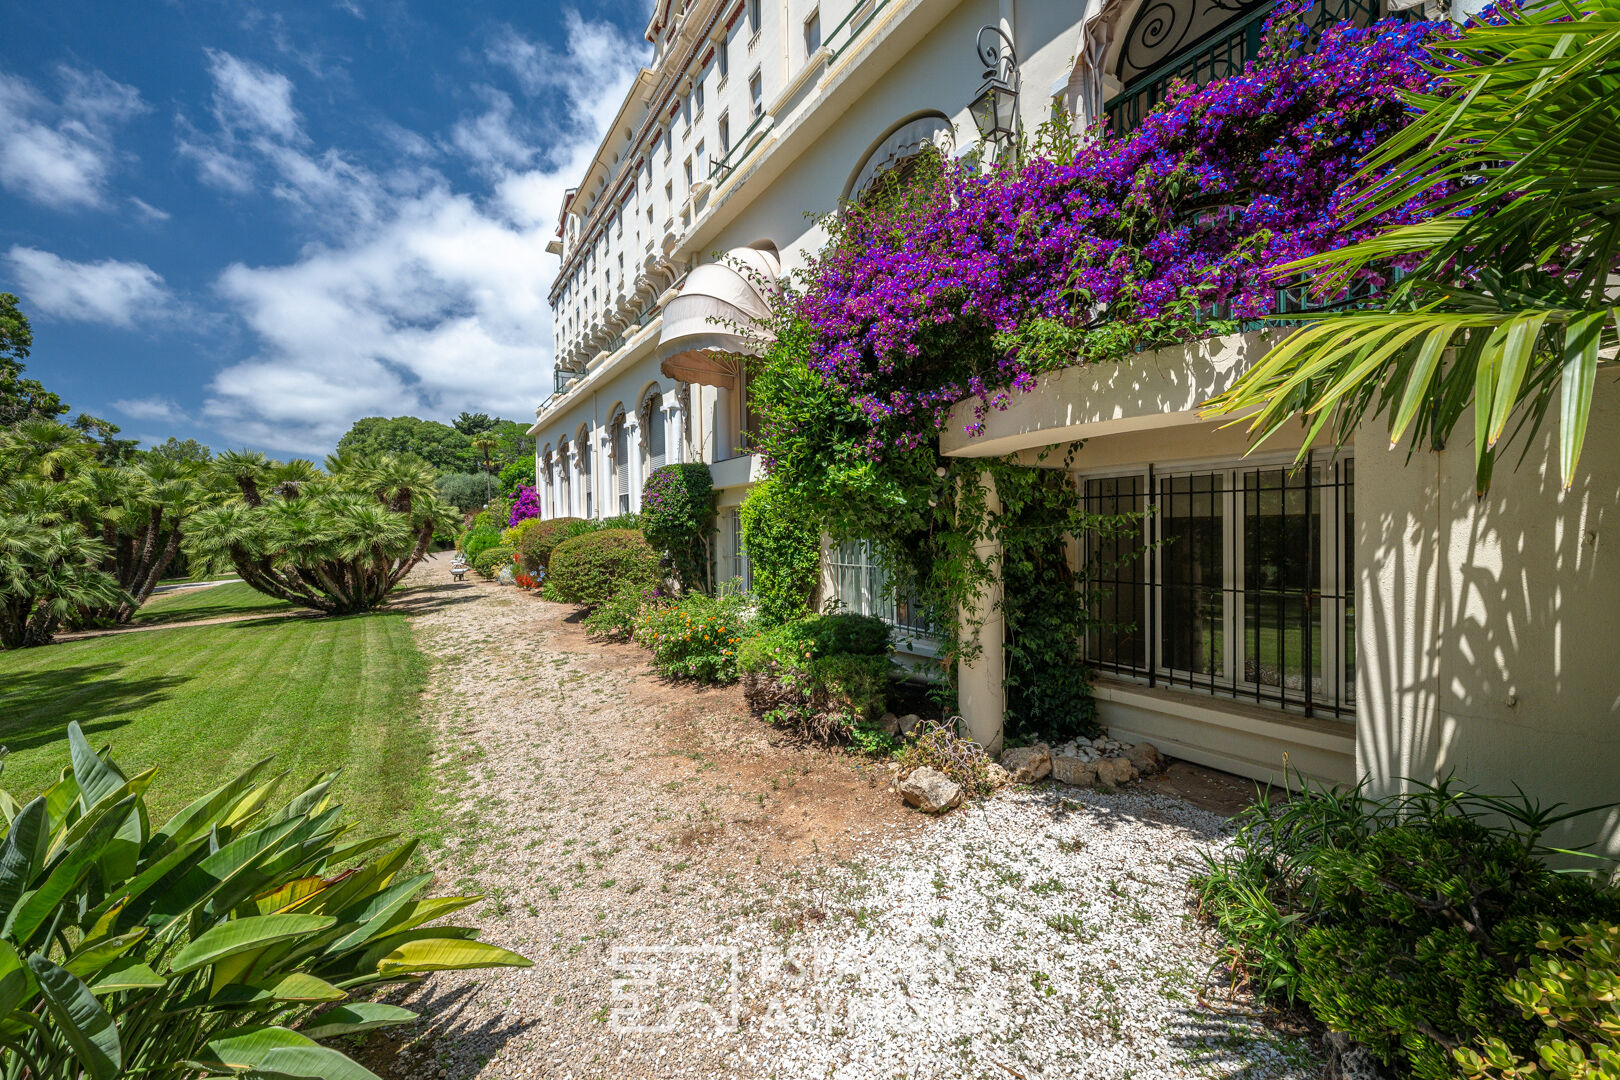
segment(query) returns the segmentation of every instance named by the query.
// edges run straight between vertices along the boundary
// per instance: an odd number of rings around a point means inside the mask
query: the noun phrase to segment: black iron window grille
[[[1126,83],[1122,91],[1104,104],[1109,129],[1118,136],[1131,131],[1167,95],[1173,83],[1182,80],[1200,86],[1242,73],[1246,65],[1259,55],[1263,25],[1275,6],[1274,2],[1245,3],[1240,0],[1159,0],[1143,4],[1124,34],[1114,75]],[[1335,23],[1349,21],[1366,27],[1382,15],[1382,0],[1323,0],[1306,11],[1305,18],[1316,34]]]
[[[1354,459],[1314,455],[1306,466],[1240,464],[1175,470],[1150,468],[1131,474],[1080,478],[1080,494],[1087,510],[1100,515],[1135,515],[1141,527],[1087,540],[1086,578],[1096,595],[1085,651],[1098,670],[1160,686],[1190,690],[1322,716],[1351,719],[1355,708],[1354,590],[1353,585]]]

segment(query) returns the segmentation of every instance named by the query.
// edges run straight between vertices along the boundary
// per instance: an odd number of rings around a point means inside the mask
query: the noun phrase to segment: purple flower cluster
[[[1030,326],[1044,320],[1074,332],[1140,330],[1183,340],[1198,333],[1200,310],[1242,320],[1274,311],[1278,285],[1269,268],[1363,239],[1386,225],[1422,216],[1420,206],[1352,227],[1347,185],[1367,151],[1406,121],[1400,94],[1430,85],[1420,60],[1438,24],[1389,20],[1364,29],[1347,24],[1328,29],[1314,50],[1300,54],[1277,47],[1280,33],[1242,74],[1200,88],[1181,85],[1128,135],[1091,138],[1068,161],[1039,156],[986,176],[964,169],[949,172],[937,196],[890,214],[846,214],[836,240],[813,268],[796,310],[814,331],[809,365],[858,406],[871,426],[869,450],[916,447],[942,430],[953,402],[974,395],[984,409],[1005,406],[1009,392],[1032,389],[1036,372],[1054,365],[1021,345]]]
[[[512,527],[525,520],[539,517],[541,513],[541,505],[535,486],[519,485],[507,526]]]

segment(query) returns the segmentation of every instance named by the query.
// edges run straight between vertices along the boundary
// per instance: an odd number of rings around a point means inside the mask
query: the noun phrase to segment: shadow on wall
[[[1386,451],[1382,419],[1358,441],[1356,499],[1358,767],[1376,794],[1397,790],[1406,778],[1431,781],[1452,773],[1481,792],[1510,795],[1516,786],[1543,805],[1594,806],[1620,801],[1620,536],[1608,536],[1609,527],[1620,527],[1620,383],[1606,376],[1598,387],[1579,475],[1570,492],[1559,492],[1554,418],[1521,458],[1516,445],[1499,462],[1491,490],[1483,500],[1475,498],[1472,447],[1462,435],[1444,452]],[[1549,841],[1620,856],[1620,810],[1608,809],[1560,827]],[[1466,418],[1456,431],[1473,430]]]

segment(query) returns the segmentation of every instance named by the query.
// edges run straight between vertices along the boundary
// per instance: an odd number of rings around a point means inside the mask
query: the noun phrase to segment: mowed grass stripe
[[[422,719],[420,697],[427,669],[411,635],[408,616],[387,612],[339,619],[301,619],[177,628],[147,633],[104,637],[0,654],[0,743],[11,749],[0,784],[19,797],[30,797],[49,785],[66,762],[65,727],[77,719],[95,744],[112,743],[115,759],[130,774],[155,764],[161,770],[149,798],[155,814],[169,813],[265,756],[275,756],[275,769],[289,773],[283,791],[288,794],[324,770],[343,769],[335,790],[365,831],[397,831],[415,816],[425,791],[432,737]]]

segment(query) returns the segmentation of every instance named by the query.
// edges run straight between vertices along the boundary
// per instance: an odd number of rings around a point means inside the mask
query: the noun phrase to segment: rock
[[[1004,751],[1000,758],[1000,765],[1009,772],[1014,783],[1032,783],[1050,775],[1052,770],[1052,758],[1048,744],[1041,743],[1028,747],[1019,747]]]
[[[943,774],[927,766],[922,766],[911,772],[899,785],[900,793],[907,803],[931,814],[942,813],[959,805],[962,800],[962,792],[960,787]]]
[[[1388,1080],[1392,1075],[1366,1047],[1357,1042],[1347,1034],[1329,1031],[1323,1038],[1326,1060],[1325,1076],[1330,1080]]]
[[[1095,765],[1098,783],[1112,787],[1119,787],[1137,778],[1138,772],[1129,759],[1122,757],[1107,757],[1098,761]]]
[[[909,735],[914,728],[921,722],[920,716],[916,714],[906,714],[898,718],[899,731],[903,734]]]
[[[1053,779],[1066,784],[1078,786],[1094,786],[1098,779],[1096,766],[1084,757],[1078,755],[1060,754],[1052,758],[1051,773]]]
[[[1012,781],[1010,774],[1000,764],[993,762],[987,766],[987,775],[989,783],[994,787],[998,789],[1009,785]]]
[[[1142,742],[1126,748],[1123,756],[1129,760],[1141,775],[1152,775],[1161,770],[1164,764],[1163,755],[1150,743]]]
[[[891,737],[897,737],[904,733],[901,720],[894,713],[884,713],[877,723],[877,727],[885,734]]]
[[[515,566],[509,563],[502,568],[497,578],[498,585],[511,585],[515,584]]]

